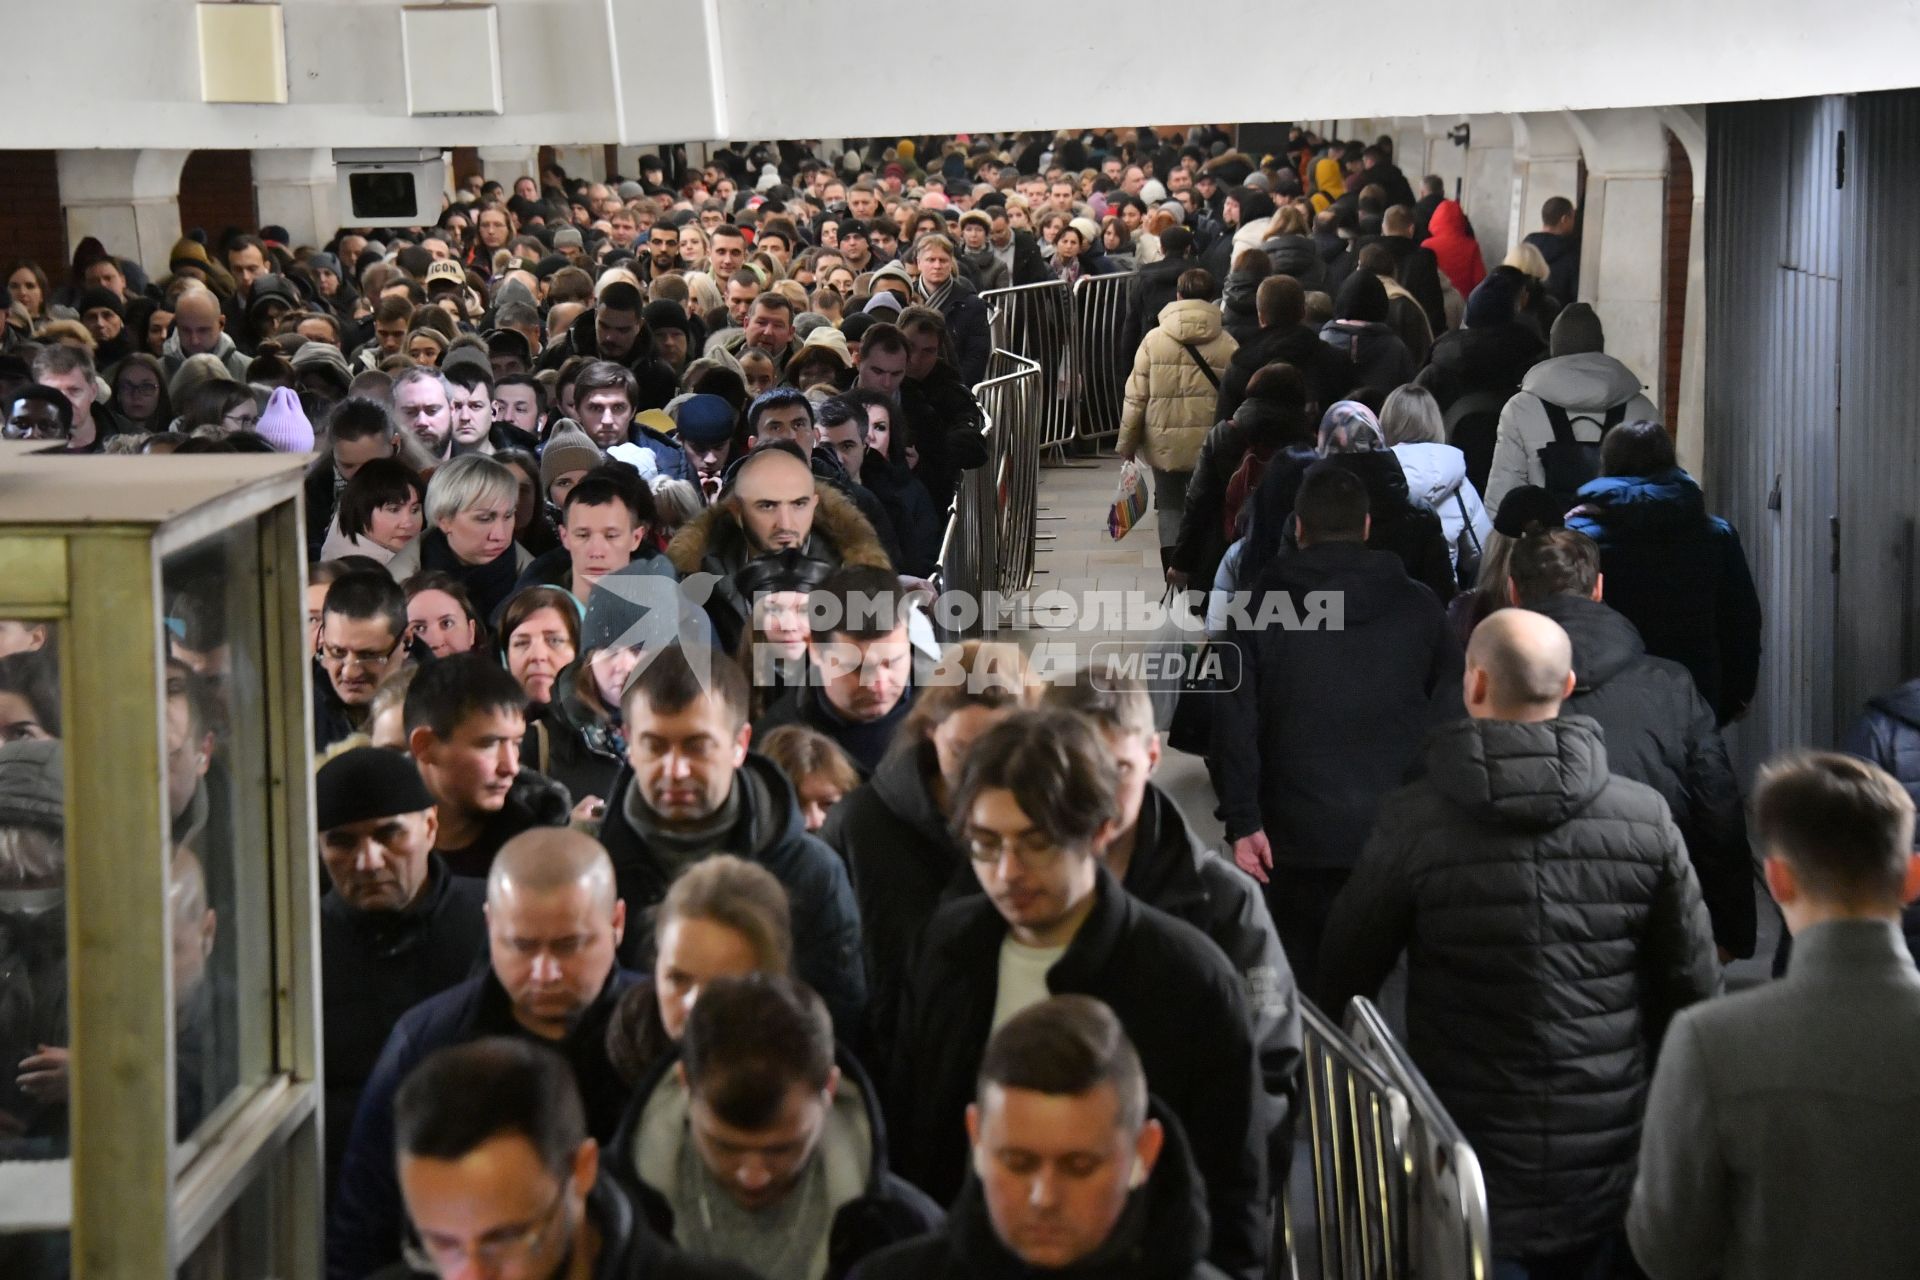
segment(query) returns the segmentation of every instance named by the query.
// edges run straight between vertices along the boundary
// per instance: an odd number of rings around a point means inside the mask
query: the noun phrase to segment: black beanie
[[[1379,278],[1368,271],[1356,270],[1341,286],[1336,302],[1336,315],[1338,319],[1364,322],[1383,323],[1388,321],[1389,301],[1385,287]]]
[[[1510,538],[1520,538],[1536,532],[1564,527],[1565,503],[1542,486],[1524,485],[1511,489],[1503,498],[1493,522],[1494,530]]]
[[[646,304],[642,311],[642,318],[649,330],[656,334],[665,329],[675,329],[691,335],[691,324],[685,309],[679,302],[663,299]]]
[[[436,805],[411,757],[395,750],[368,746],[348,749],[320,766],[315,778],[316,829],[323,832],[355,822],[422,811]]]
[[[124,302],[110,290],[102,287],[89,287],[82,292],[78,300],[77,310],[83,315],[90,310],[104,308],[125,319]]]

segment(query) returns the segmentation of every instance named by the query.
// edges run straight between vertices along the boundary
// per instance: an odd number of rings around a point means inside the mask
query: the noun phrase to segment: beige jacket
[[[1171,302],[1159,312],[1158,326],[1143,337],[1125,388],[1125,399],[1117,448],[1122,454],[1137,452],[1143,461],[1163,471],[1191,472],[1207,433],[1213,425],[1218,389],[1197,364],[1184,343],[1194,347],[1219,379],[1237,348],[1237,341],[1222,330],[1222,316],[1216,304],[1196,298]]]

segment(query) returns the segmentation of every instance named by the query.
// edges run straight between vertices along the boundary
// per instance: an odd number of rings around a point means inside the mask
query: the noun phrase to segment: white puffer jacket
[[[1621,421],[1652,420],[1657,417],[1652,403],[1642,394],[1639,378],[1619,360],[1598,351],[1555,357],[1533,366],[1501,413],[1486,494],[1487,505],[1496,511],[1505,494],[1515,487],[1544,484],[1545,472],[1539,454],[1553,438],[1552,427],[1541,402],[1552,402],[1567,410],[1575,440],[1590,443],[1600,440],[1606,413],[1617,406],[1626,406]]]
[[[1432,508],[1439,517],[1457,571],[1461,531],[1470,525],[1476,542],[1483,547],[1493,527],[1486,508],[1466,473],[1465,456],[1459,448],[1441,443],[1405,443],[1391,446],[1406,476],[1409,498]]]
[[[1149,465],[1165,471],[1191,472],[1207,433],[1215,423],[1216,385],[1239,344],[1222,329],[1222,316],[1216,304],[1198,298],[1172,301],[1159,311],[1158,326],[1143,337],[1127,382],[1117,450],[1124,455],[1137,452]],[[1184,344],[1191,345],[1214,373],[1216,380],[1209,380]]]

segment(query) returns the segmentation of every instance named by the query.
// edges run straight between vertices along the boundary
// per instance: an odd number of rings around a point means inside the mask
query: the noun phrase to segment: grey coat
[[[1920,1215],[1913,1212],[1920,1164],[1920,977],[1894,923],[1862,920],[1821,924],[1800,933],[1784,980],[1684,1011],[1669,1030],[1650,1094],[1639,1169],[1626,1226],[1637,1260],[1654,1280],[1724,1277],[1752,1280],[1911,1275],[1920,1259]]]

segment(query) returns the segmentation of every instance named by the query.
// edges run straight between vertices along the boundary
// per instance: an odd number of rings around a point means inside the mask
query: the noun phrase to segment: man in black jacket
[[[1596,719],[1604,734],[1611,772],[1654,788],[1665,800],[1684,839],[1712,921],[1722,960],[1753,955],[1756,938],[1755,876],[1740,791],[1711,709],[1681,664],[1649,655],[1634,625],[1603,602],[1599,547],[1581,533],[1557,528],[1522,540],[1514,549],[1509,571],[1512,602],[1555,620],[1571,639],[1576,686],[1563,709]]]
[[[1374,995],[1409,944],[1408,1047],[1435,1092],[1474,1147],[1486,1174],[1497,1269],[1519,1275],[1586,1275],[1603,1263],[1620,1230],[1632,1188],[1641,1121],[1656,1045],[1672,1014],[1721,990],[1709,921],[1685,848],[1662,799],[1649,787],[1611,775],[1599,727],[1586,717],[1559,714],[1574,685],[1570,641],[1555,622],[1526,609],[1491,614],[1472,634],[1464,686],[1469,718],[1438,729],[1426,745],[1426,777],[1389,798],[1358,868],[1328,921],[1322,965],[1327,1009],[1338,1010],[1354,995]]]
[[[366,728],[370,705],[380,681],[409,661],[407,599],[399,585],[385,572],[371,569],[344,574],[329,586],[323,606],[315,660],[314,697],[314,750],[322,751],[356,731]]]
[[[824,997],[843,1035],[860,1026],[866,998],[858,910],[845,866],[833,850],[804,830],[792,785],[778,767],[749,751],[748,684],[742,668],[724,653],[674,644],[645,658],[623,694],[628,756],[608,799],[602,837],[612,858],[621,898],[636,912],[648,911],[663,899],[672,880],[682,869],[716,852],[730,852],[758,864],[778,878],[791,899],[796,973]],[[643,966],[652,945],[649,928],[631,930],[620,954],[629,965]]]
[[[1001,205],[990,210],[991,224],[988,242],[1009,268],[1014,286],[1044,283],[1051,278],[1037,240],[1031,232],[1013,228],[1005,207]]]
[[[1268,901],[1296,978],[1311,998],[1325,914],[1360,855],[1381,799],[1404,780],[1429,726],[1456,713],[1460,649],[1432,592],[1408,578],[1399,556],[1364,546],[1370,527],[1367,490],[1358,478],[1331,461],[1312,466],[1301,483],[1294,507],[1299,550],[1278,557],[1230,619],[1224,642],[1237,650],[1238,685],[1216,706],[1212,755],[1218,760],[1221,812],[1237,865],[1268,885]]]
[[[1087,667],[1070,683],[1052,682],[1043,689],[1042,705],[1078,713],[1095,728],[1116,766],[1119,782],[1114,819],[1117,829],[1101,853],[1107,869],[1130,895],[1203,931],[1227,957],[1242,980],[1272,1112],[1276,1151],[1290,1149],[1291,1120],[1302,1056],[1300,1013],[1291,969],[1257,884],[1227,859],[1201,844],[1174,800],[1150,780],[1163,754],[1151,699],[1138,679]]]
[[[1208,1258],[1234,1275],[1260,1276],[1266,1252],[1267,1111],[1243,985],[1224,955],[1201,932],[1130,897],[1097,855],[1113,834],[1118,775],[1090,726],[1070,712],[1018,712],[973,744],[952,807],[984,895],[948,903],[928,926],[900,1018],[889,1095],[895,1159],[900,1171],[939,1200],[952,1201],[967,1165],[962,1126],[989,1037],[1017,1013],[1056,994],[1086,994],[1107,1002],[1140,1051],[1149,1087],[1181,1121],[1192,1138],[1214,1228]]]
[[[590,838],[565,829],[527,833],[504,847],[487,880],[490,968],[411,1009],[396,1025],[363,1092],[348,1143],[326,1236],[330,1280],[359,1280],[400,1256],[403,1210],[395,1169],[395,1099],[404,1080],[435,1050],[492,1036],[509,1036],[534,1043],[564,1058],[586,1109],[585,1126],[598,1142],[612,1139],[627,1102],[627,1088],[607,1055],[606,1028],[619,998],[640,976],[617,967],[615,955],[626,921],[606,852]]]
[[[326,1098],[326,1192],[330,1199],[360,1094],[395,1024],[410,1008],[470,977],[487,952],[483,886],[476,880],[453,876],[432,850],[437,828],[434,804],[410,758],[398,752],[357,745],[329,758],[316,771],[314,787],[319,849],[332,891],[322,899],[320,917]]]
[[[467,1274],[471,1262],[489,1268],[506,1263],[523,1280],[572,1280],[589,1258],[594,1280],[752,1280],[740,1268],[678,1256],[651,1232],[615,1179],[602,1175],[599,1144],[589,1134],[577,1087],[554,1055],[512,1039],[490,1038],[440,1051],[423,1062],[401,1089],[395,1106],[399,1179],[417,1250],[375,1274],[375,1280]]]
[[[1395,204],[1382,214],[1381,235],[1361,236],[1352,241],[1347,251],[1328,267],[1327,291],[1337,296],[1339,288],[1357,267],[1361,251],[1372,245],[1380,245],[1394,260],[1393,278],[1414,297],[1426,316],[1431,332],[1436,335],[1446,332],[1447,324],[1437,256],[1414,240],[1415,216],[1411,205]]]
[[[1293,277],[1274,275],[1261,282],[1256,293],[1256,312],[1261,326],[1254,339],[1236,350],[1223,373],[1215,411],[1216,422],[1230,420],[1246,397],[1248,385],[1254,374],[1271,363],[1291,364],[1304,380],[1314,415],[1346,395],[1355,383],[1353,362],[1320,338],[1319,334],[1306,324],[1305,291]]]
[[[1161,310],[1177,298],[1177,280],[1184,271],[1193,265],[1193,235],[1185,226],[1174,226],[1161,233],[1161,242],[1165,255],[1161,260],[1146,265],[1135,272],[1129,284],[1128,302],[1118,351],[1126,357],[1130,368],[1132,358],[1146,332],[1156,327]]]
[[[563,337],[549,345],[539,358],[540,369],[557,369],[574,356],[613,361],[627,368],[634,376],[637,392],[633,406],[634,412],[664,407],[677,391],[677,379],[671,367],[654,355],[653,339],[642,314],[646,302],[636,287],[623,281],[614,281],[600,292],[594,307],[576,317]]]
[[[1206,1259],[1209,1229],[1206,1188],[1197,1175],[1180,1125],[1148,1092],[1142,1061],[1111,1009],[1088,997],[1060,995],[1013,1016],[990,1040],[966,1122],[974,1163],[944,1231],[876,1253],[854,1273],[859,1280],[914,1280],[961,1275],[1009,1280],[1030,1276],[1084,1276],[1112,1280],[1222,1280]]]
[[[754,974],[709,982],[688,1015],[678,1048],[639,1087],[612,1152],[616,1173],[630,1184],[654,1227],[692,1255],[735,1261],[763,1276],[811,1280],[844,1276],[861,1258],[883,1247],[938,1229],[945,1217],[932,1199],[888,1171],[878,1099],[858,1061],[836,1046],[831,1019],[817,994],[785,975]]]

